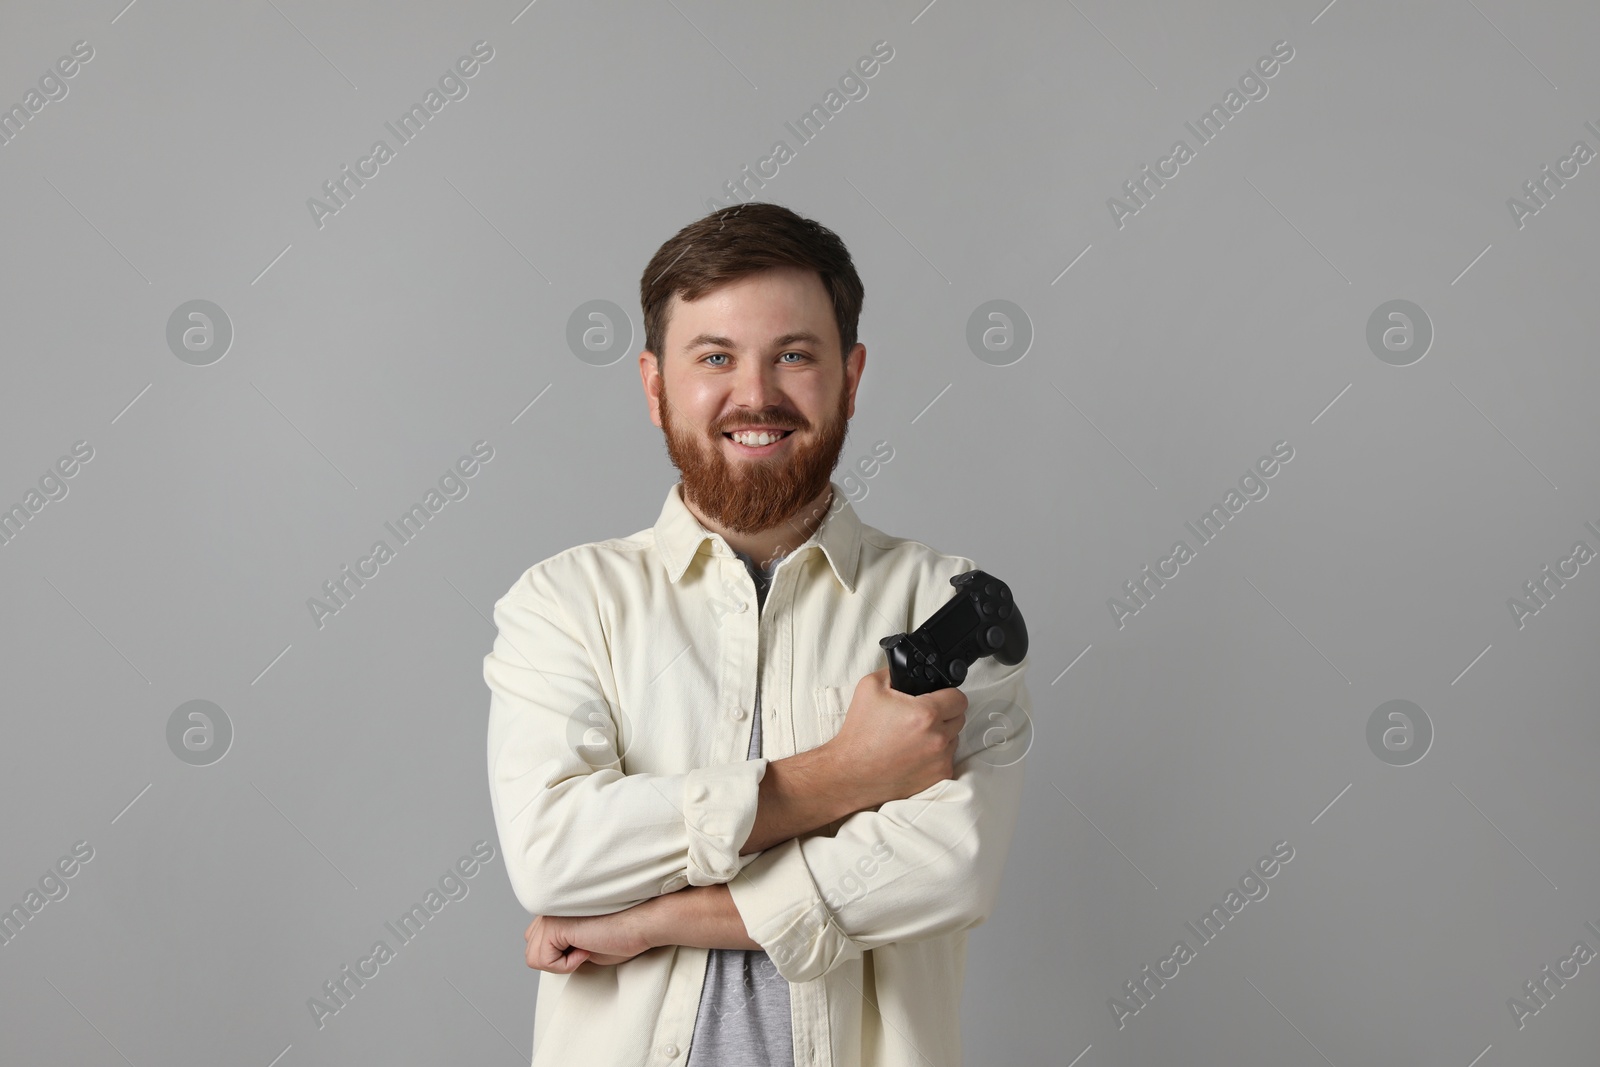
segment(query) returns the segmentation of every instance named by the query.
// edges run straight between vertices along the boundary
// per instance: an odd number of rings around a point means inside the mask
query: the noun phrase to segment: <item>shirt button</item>
[[[675,1044],[668,1044],[663,1047],[662,1051],[667,1057],[672,1058],[677,1057],[679,1050]]]
[[[740,602],[735,610],[737,613],[741,613],[747,610],[748,606],[747,602]]]
[[[748,713],[742,708],[736,708],[730,713],[735,720],[744,720]]]

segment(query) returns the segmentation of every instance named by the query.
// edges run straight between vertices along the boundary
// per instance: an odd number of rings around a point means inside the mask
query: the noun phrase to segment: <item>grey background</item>
[[[963,1016],[968,1063],[1592,1064],[1600,1037],[1600,964],[1589,964],[1520,1032],[1505,1002],[1600,923],[1595,696],[1600,579],[1588,565],[1520,630],[1506,602],[1600,521],[1594,295],[1600,163],[1591,163],[1519,230],[1505,202],[1600,122],[1599,9],[1576,2],[933,3],[750,5],[704,3],[231,4],[117,1],[0,6],[0,101],[9,106],[80,39],[95,55],[1,153],[0,503],[9,508],[79,439],[95,456],[0,554],[5,742],[0,762],[0,899],[8,908],[81,839],[95,855],[0,954],[0,1035],[5,1063],[526,1063],[537,975],[522,960],[525,923],[498,857],[321,1030],[305,1005],[479,839],[495,843],[484,761],[490,607],[528,565],[569,546],[650,526],[675,475],[637,384],[639,274],[652,251],[783,138],[796,156],[759,192],[839,231],[866,281],[866,371],[839,473],[884,438],[896,451],[854,505],[867,523],[976,559],[1011,582],[1028,617],[1036,720],[1025,803],[996,915],[972,934]],[[469,488],[320,630],[305,605],[480,439],[496,450]],[[1120,630],[1105,605],[1280,439],[1295,450],[1269,487]],[[1108,1003],[1280,839],[1296,852],[1270,886],[1120,1031]],[[1295,49],[1268,88],[1119,230],[1105,204],[1282,39]],[[320,230],[306,205],[480,39],[495,57]],[[1367,348],[1368,315],[1394,298],[1423,307],[1436,334],[1425,359],[1395,368]],[[1368,716],[1394,698],[1424,708],[1436,736],[1421,762],[1391,767],[1367,747]],[[569,314],[599,298],[626,308],[636,340],[603,368],[577,358],[565,342]],[[220,361],[192,367],[166,345],[168,316],[195,298],[224,308],[235,337]],[[966,345],[969,314],[994,298],[1022,307],[1035,335],[1024,359],[994,367]],[[167,745],[173,710],[199,698],[223,708],[235,734],[221,762],[191,767]],[[809,145],[785,130],[881,39],[895,54]]]

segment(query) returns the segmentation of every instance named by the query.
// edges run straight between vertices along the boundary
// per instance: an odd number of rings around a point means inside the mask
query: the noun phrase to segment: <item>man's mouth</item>
[[[776,451],[794,432],[789,429],[768,429],[766,430],[745,430],[723,433],[724,437],[731,441],[738,450],[746,454],[761,455]]]

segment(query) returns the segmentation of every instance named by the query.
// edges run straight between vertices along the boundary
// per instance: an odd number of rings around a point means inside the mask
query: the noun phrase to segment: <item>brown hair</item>
[[[658,249],[641,276],[640,290],[645,330],[645,348],[657,355],[658,367],[664,370],[664,349],[671,298],[675,292],[683,300],[693,301],[722,285],[770,268],[799,267],[817,271],[832,301],[844,358],[855,345],[864,289],[846,246],[835,232],[778,204],[752,202],[717,209],[684,227]]]

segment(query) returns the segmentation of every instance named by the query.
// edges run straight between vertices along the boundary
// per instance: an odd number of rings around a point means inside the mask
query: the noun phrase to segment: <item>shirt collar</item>
[[[707,530],[684,503],[681,494],[682,480],[670,487],[658,520],[653,529],[655,540],[671,581],[676,584],[706,541],[712,541],[712,554],[738,558],[721,535]],[[828,506],[830,513],[809,538],[788,555],[797,557],[816,547],[823,552],[840,584],[849,592],[854,592],[861,540],[861,524],[847,496],[837,483],[830,481],[832,497]]]

